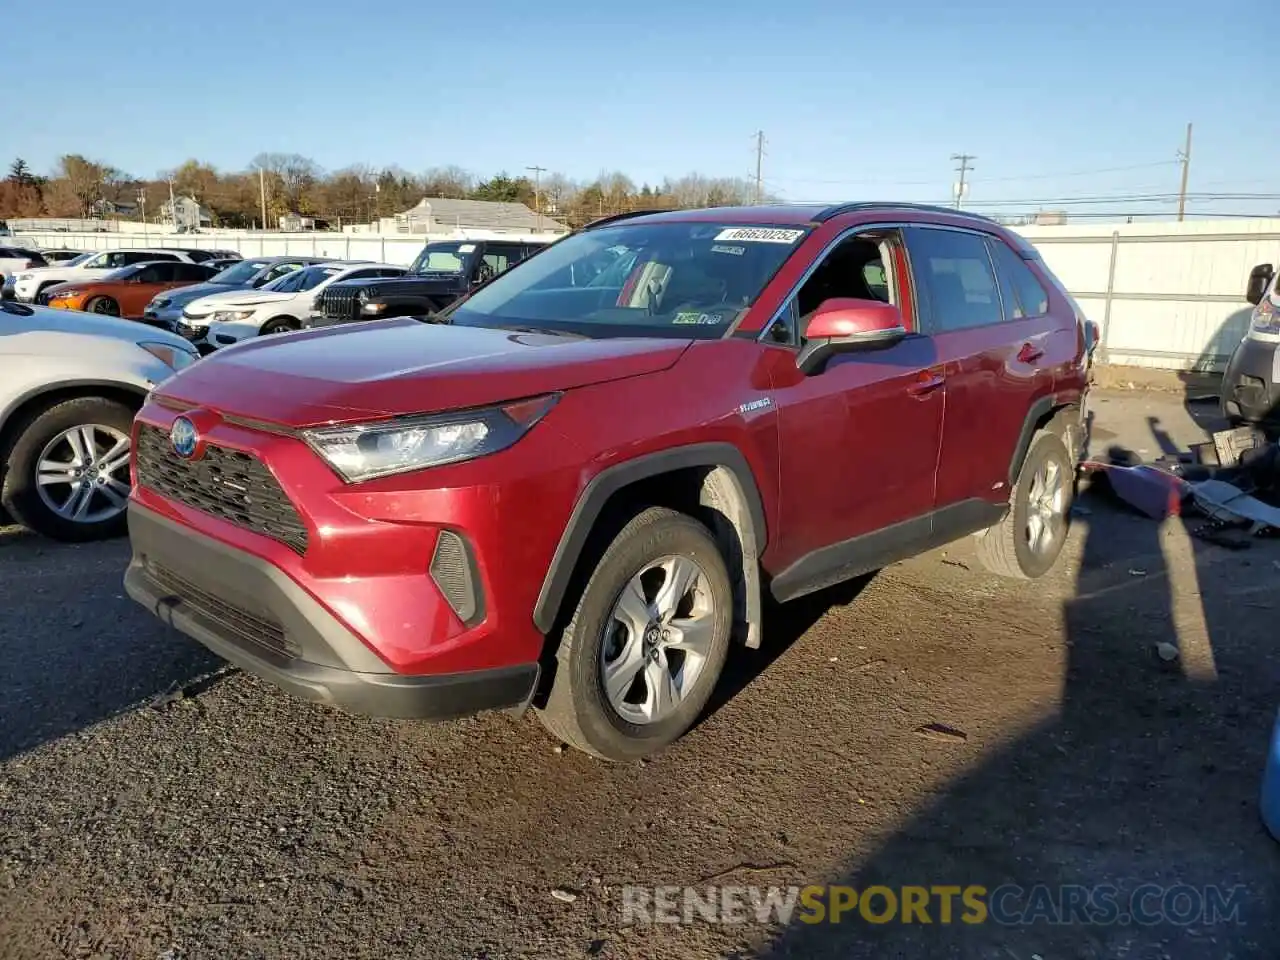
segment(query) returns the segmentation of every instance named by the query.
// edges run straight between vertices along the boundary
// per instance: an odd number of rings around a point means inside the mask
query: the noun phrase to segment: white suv
[[[14,274],[13,280],[14,294],[19,301],[33,302],[42,290],[59,283],[86,280],[126,266],[149,261],[171,261],[196,262],[186,251],[158,248],[131,248],[127,249],[101,251],[74,265],[67,265],[37,268]]]
[[[258,289],[214,294],[194,301],[185,308],[178,331],[205,349],[229,345],[249,337],[299,330],[311,316],[316,297],[331,284],[344,280],[400,276],[409,272],[406,266],[363,261],[314,264],[295,271]]]
[[[180,337],[135,322],[80,312],[0,302],[0,506],[0,524],[4,513],[33,530],[62,541],[85,541],[123,534],[126,527],[126,502],[130,492],[130,459],[132,419],[151,389],[198,359],[196,351]]]

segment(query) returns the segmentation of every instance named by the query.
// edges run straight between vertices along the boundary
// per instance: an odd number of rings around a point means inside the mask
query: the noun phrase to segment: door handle
[[[945,380],[941,374],[933,371],[922,371],[918,376],[916,381],[907,387],[908,394],[915,398],[924,398],[943,385]]]
[[[1031,364],[1039,360],[1044,354],[1044,349],[1029,342],[1023,344],[1017,356],[1020,362]]]

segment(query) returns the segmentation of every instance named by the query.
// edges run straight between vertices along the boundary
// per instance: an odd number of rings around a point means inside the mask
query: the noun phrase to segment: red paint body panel
[[[1083,339],[1070,305],[1054,285],[1049,316],[930,336],[919,330],[910,281],[900,292],[903,325],[915,334],[890,347],[836,355],[821,372],[805,377],[796,368],[797,349],[755,340],[827,245],[858,224],[930,222],[973,228],[972,219],[906,210],[861,212],[811,224],[819,209],[801,206],[664,213],[658,219],[813,226],[728,337],[719,340],[570,338],[389,320],[245,342],[199,362],[158,389],[138,419],[166,430],[180,409],[199,408],[206,442],[249,453],[267,466],[296,508],[310,535],[303,557],[276,541],[134,485],[136,501],[208,537],[269,562],[301,586],[393,670],[405,674],[446,673],[533,662],[544,647],[532,613],[570,517],[592,480],[618,463],[692,444],[725,443],[742,453],[764,511],[762,567],[773,575],[814,552],[970,498],[1006,500],[1009,467],[1026,417],[1037,399],[1074,402],[1085,390]],[[345,484],[293,430],[301,427],[461,409],[549,393],[561,394],[552,410],[512,447],[478,459],[354,484]],[[484,617],[470,628],[457,618],[427,573],[441,528],[459,531],[472,546],[485,600]],[[908,278],[909,262],[898,248],[893,273]]]

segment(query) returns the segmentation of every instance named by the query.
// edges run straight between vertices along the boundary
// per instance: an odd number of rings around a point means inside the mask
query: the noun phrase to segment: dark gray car
[[[144,309],[143,322],[174,332],[186,305],[201,297],[232,290],[257,288],[299,268],[316,263],[331,262],[333,258],[309,256],[248,257],[228,267],[206,282],[165,292],[154,298]]]

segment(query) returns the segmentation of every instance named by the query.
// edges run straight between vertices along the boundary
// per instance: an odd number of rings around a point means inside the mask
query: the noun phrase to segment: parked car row
[[[404,266],[363,261],[328,261],[308,264],[284,274],[256,289],[234,290],[207,295],[186,304],[175,330],[193,343],[204,353],[259,335],[269,335],[302,329],[314,313],[316,297],[332,283],[348,279],[397,277],[407,273]]]

